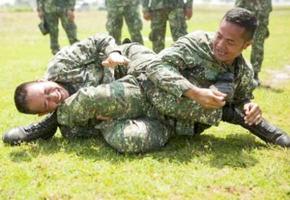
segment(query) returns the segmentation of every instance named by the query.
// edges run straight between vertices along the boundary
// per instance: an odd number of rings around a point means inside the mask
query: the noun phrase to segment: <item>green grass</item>
[[[116,152],[107,145],[102,138],[83,139],[67,141],[61,137],[59,133],[50,141],[38,141],[34,143],[11,147],[0,142],[0,199],[152,199],[260,199],[290,199],[290,150],[268,145],[254,137],[245,130],[237,126],[222,124],[218,127],[211,128],[199,137],[175,137],[162,150],[142,155],[123,155]],[[0,130],[2,135],[6,130],[19,125],[24,125],[38,119],[34,116],[28,116],[18,113],[14,107],[13,100],[14,89],[19,83],[41,77],[46,69],[46,64],[51,57],[48,45],[48,37],[43,37],[37,29],[38,20],[36,13],[25,12],[17,13],[0,12],[0,103]],[[279,70],[290,64],[290,7],[286,8],[275,8],[271,15],[270,26],[271,36],[266,42],[265,60],[261,76],[263,80],[269,79],[271,74],[265,73],[267,69]],[[261,105],[265,117],[282,128],[289,133],[290,129],[289,121],[290,117],[290,82],[287,81],[273,89],[260,88],[255,91],[256,102]],[[189,31],[203,29],[212,31],[216,30],[219,20],[227,8],[195,7],[193,17],[189,22]],[[78,26],[79,39],[83,39],[92,34],[105,31],[106,12],[77,13],[76,19]],[[62,46],[68,44],[63,30],[60,31],[60,39]],[[147,21],[144,25],[144,37],[149,34],[149,25]],[[150,43],[146,40],[146,45],[150,47]],[[249,57],[249,50],[245,55]],[[124,36],[128,35],[125,29]],[[168,41],[167,46],[172,42]]]

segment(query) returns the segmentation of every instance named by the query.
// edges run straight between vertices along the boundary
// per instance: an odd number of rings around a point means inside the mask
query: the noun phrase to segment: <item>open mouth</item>
[[[218,56],[222,57],[226,55],[225,51],[217,49],[215,50],[217,51],[215,51]]]

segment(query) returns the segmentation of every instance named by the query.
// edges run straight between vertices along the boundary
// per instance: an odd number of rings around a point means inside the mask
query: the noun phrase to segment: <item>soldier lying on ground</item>
[[[47,139],[52,137],[55,133],[58,125],[60,128],[62,135],[68,138],[100,134],[100,131],[104,136],[106,141],[120,152],[136,152],[148,150],[146,145],[151,145],[149,149],[154,149],[155,141],[162,141],[162,139],[154,139],[154,134],[151,144],[146,136],[147,130],[155,133],[158,129],[161,136],[164,132],[165,139],[167,132],[157,120],[150,120],[146,118],[140,118],[133,120],[128,119],[124,116],[118,120],[109,121],[99,120],[105,117],[95,113],[94,104],[86,104],[94,94],[104,94],[103,101],[97,99],[93,101],[98,103],[99,113],[105,114],[107,118],[111,116],[110,110],[115,104],[117,100],[123,110],[117,114],[123,115],[128,108],[126,105],[127,98],[116,99],[122,94],[126,93],[133,100],[141,97],[139,89],[134,78],[128,77],[117,82],[112,85],[107,84],[114,80],[114,75],[111,66],[127,63],[128,61],[125,57],[121,55],[112,37],[98,37],[94,36],[61,50],[49,63],[46,75],[44,81],[35,81],[22,84],[15,90],[15,103],[17,108],[20,112],[34,114],[44,114],[54,112],[44,119],[43,121],[24,127],[18,127],[4,134],[3,139],[5,143],[13,144],[25,141],[28,142],[40,138]],[[138,115],[142,110],[142,105],[138,101],[138,109],[131,109],[133,114]],[[148,142],[142,146],[138,140],[138,135],[139,137]],[[92,110],[88,110],[91,108],[78,106],[79,99],[85,106],[91,106]],[[115,99],[110,98],[113,91],[112,96],[116,95]],[[92,96],[83,95],[84,91],[87,94]],[[59,107],[58,113],[54,111]],[[110,66],[104,68],[102,65]],[[72,109],[69,111],[70,103]],[[126,90],[128,86],[131,90]],[[109,100],[112,104],[105,101]],[[118,76],[122,77],[119,72]],[[140,147],[138,150],[135,146]],[[156,145],[164,145],[164,143]]]
[[[35,81],[22,84],[18,86],[15,92],[15,103],[17,108],[20,112],[32,114],[45,114],[58,110],[42,122],[25,127],[18,127],[6,133],[3,137],[3,142],[12,144],[24,141],[28,142],[40,138],[49,138],[53,136],[56,131],[56,127],[59,126],[62,134],[67,138],[102,134],[107,142],[116,149],[121,152],[143,152],[162,147],[167,141],[178,123],[171,119],[167,119],[157,113],[147,101],[136,78],[131,75],[126,76],[114,82],[113,74],[110,68],[102,67],[102,64],[108,66],[113,66],[117,64],[121,64],[127,61],[124,57],[119,54],[121,49],[121,52],[132,60],[128,65],[129,73],[139,74],[138,79],[142,84],[143,74],[148,62],[152,60],[156,53],[140,45],[132,43],[116,47],[111,37],[97,38],[99,37],[92,37],[70,47],[62,49],[49,63],[47,74],[44,81]],[[177,126],[178,130],[182,130],[182,124]],[[198,121],[198,116],[196,116],[194,121]],[[102,62],[108,55],[110,56],[106,60]]]

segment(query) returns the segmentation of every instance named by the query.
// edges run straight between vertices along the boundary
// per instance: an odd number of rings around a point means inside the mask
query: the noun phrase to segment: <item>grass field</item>
[[[51,141],[38,141],[33,143],[12,147],[0,143],[0,199],[141,199],[170,199],[174,200],[197,199],[290,199],[290,150],[268,145],[243,129],[232,125],[223,124],[210,129],[198,137],[177,137],[172,139],[162,150],[142,155],[123,155],[116,152],[107,145],[102,138],[83,139],[68,141],[62,138],[59,132]],[[10,128],[20,125],[29,124],[38,117],[19,114],[14,107],[13,100],[14,89],[19,83],[41,77],[45,71],[47,62],[51,57],[48,45],[48,37],[43,37],[37,29],[38,20],[35,13],[25,12],[18,13],[0,12],[0,129],[1,135]],[[264,64],[261,75],[263,81],[270,80],[273,75],[267,71],[274,70],[279,71],[290,65],[290,7],[275,8],[271,15],[270,26],[271,35],[266,44]],[[255,91],[255,102],[259,103],[266,118],[290,133],[290,80],[281,81],[272,88],[260,88]],[[189,31],[202,30],[216,31],[219,20],[227,8],[195,7],[193,18],[189,22]],[[98,32],[105,32],[106,12],[100,12],[92,11],[87,13],[77,13],[76,18],[79,38],[83,39]],[[60,38],[62,46],[68,44],[63,31],[61,29]],[[149,23],[145,22],[143,32],[145,37],[149,34]],[[146,46],[151,46],[147,39]],[[129,36],[125,29],[124,35]],[[171,45],[169,39],[166,45]],[[244,55],[249,56],[249,51]]]

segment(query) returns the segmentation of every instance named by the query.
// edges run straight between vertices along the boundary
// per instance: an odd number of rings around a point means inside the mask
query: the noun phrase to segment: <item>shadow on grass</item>
[[[254,137],[250,135],[240,134],[231,134],[224,138],[220,138],[210,134],[202,134],[204,135],[193,137],[184,137],[180,136],[171,139],[167,145],[158,151],[142,154],[121,154],[112,149],[104,140],[101,136],[92,138],[67,140],[61,137],[55,137],[49,141],[42,140],[29,144],[24,148],[18,148],[14,151],[10,153],[11,160],[15,162],[29,162],[40,155],[49,155],[63,151],[68,154],[72,154],[82,159],[91,159],[95,161],[101,160],[105,160],[115,164],[141,159],[149,157],[160,162],[171,162],[183,164],[190,162],[195,162],[204,164],[219,168],[226,166],[241,168],[247,168],[255,165],[259,161],[251,153],[258,148],[266,146],[261,143],[255,141]]]
[[[182,138],[178,137],[171,141],[168,145],[164,151],[163,155],[157,153],[157,159],[161,159],[165,158],[169,159],[173,162],[177,161],[182,163],[191,162],[194,160],[198,163],[209,165],[212,167],[221,168],[225,166],[235,167],[240,168],[244,168],[253,166],[259,162],[251,153],[258,148],[266,146],[261,143],[256,142],[253,136],[242,134],[231,134],[224,138],[218,138],[213,135],[209,135],[205,134],[200,136],[194,137],[188,137]]]
[[[258,87],[265,90],[268,90],[275,93],[283,93],[284,91],[284,90],[279,88],[275,88],[275,87],[268,84],[263,84],[263,83]]]

